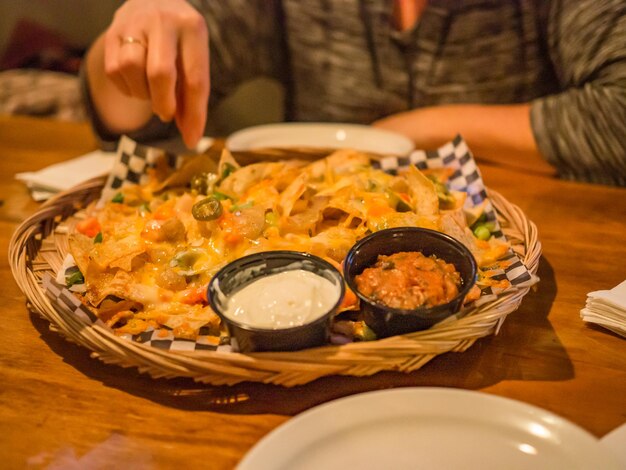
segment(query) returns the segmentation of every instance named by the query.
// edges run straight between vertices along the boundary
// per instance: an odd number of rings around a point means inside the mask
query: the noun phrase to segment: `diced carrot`
[[[327,256],[324,256],[323,259],[332,265],[338,270],[342,273],[343,273],[343,266],[342,264]]]
[[[166,289],[161,289],[159,292],[159,300],[162,302],[168,302],[172,300],[173,295],[172,295],[171,291],[165,290]]]
[[[238,233],[236,225],[237,222],[234,215],[229,211],[224,211],[218,220],[218,224],[224,233],[224,241],[230,244],[234,244],[238,243],[243,240],[243,236]]]
[[[354,308],[358,306],[358,299],[355,293],[345,284],[345,292],[344,297],[340,305],[339,311],[349,310]],[[343,274],[344,270],[344,266],[331,258],[325,256],[324,259],[339,270]]]
[[[154,219],[159,220],[165,220],[170,218],[175,215],[174,206],[174,200],[172,199],[165,202],[156,208],[153,214]]]
[[[356,306],[358,301],[356,294],[346,285],[345,291],[345,295],[340,306],[340,311],[351,309],[351,308]]]
[[[228,210],[223,210],[221,215],[220,216],[217,220],[218,223],[221,229],[227,229],[232,227],[233,225],[233,217],[232,213]]]
[[[162,329],[158,329],[158,331],[157,336],[160,338],[164,338],[168,336],[169,336],[169,332],[167,329],[161,328]]]
[[[371,206],[368,211],[368,215],[374,217],[379,217],[389,213],[393,210],[388,206],[380,204],[376,204]]]
[[[243,238],[241,235],[235,232],[225,232],[224,239],[226,243],[233,244],[239,243]]]
[[[398,196],[406,202],[409,203],[411,202],[410,197],[407,193],[401,192],[403,193],[398,193]]]
[[[81,221],[76,224],[76,228],[78,232],[89,237],[94,237],[101,231],[101,227],[96,217],[90,217]]]
[[[161,226],[158,220],[149,220],[145,225],[141,233],[141,237],[146,240],[155,242],[159,240]]]
[[[481,292],[480,288],[476,285],[474,285],[470,290],[463,301],[464,305],[465,304],[478,299],[480,297],[481,293]]]
[[[190,305],[202,303],[203,304],[208,304],[207,293],[207,286],[202,286],[188,289],[182,292],[181,302]]]

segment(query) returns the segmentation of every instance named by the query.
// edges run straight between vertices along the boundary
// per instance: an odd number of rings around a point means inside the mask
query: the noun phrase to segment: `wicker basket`
[[[332,375],[367,376],[385,370],[408,372],[418,369],[440,353],[465,351],[479,338],[495,333],[508,314],[516,310],[529,287],[506,292],[493,301],[475,308],[461,318],[439,324],[427,330],[370,342],[360,342],[337,346],[328,346],[294,352],[271,352],[248,354],[211,351],[176,352],[162,350],[118,337],[110,330],[96,324],[88,327],[74,316],[55,309],[44,292],[41,282],[45,273],[55,274],[60,267],[68,250],[67,236],[54,230],[60,222],[99,197],[104,183],[104,179],[96,179],[85,183],[46,202],[39,211],[22,223],[13,235],[9,249],[9,258],[14,277],[27,298],[30,308],[48,320],[51,328],[69,340],[90,349],[93,356],[107,363],[136,368],[155,377],[189,377],[199,382],[221,385],[249,381],[277,384],[288,387],[309,382],[323,376]],[[516,252],[532,274],[536,272],[541,252],[536,226],[528,220],[522,211],[495,191],[489,191],[489,197],[496,210],[505,234]]]

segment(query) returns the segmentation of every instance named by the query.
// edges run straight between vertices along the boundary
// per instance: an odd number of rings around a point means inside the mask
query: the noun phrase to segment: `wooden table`
[[[361,392],[394,387],[439,386],[476,390],[515,399],[553,411],[600,437],[626,421],[626,341],[608,331],[584,324],[578,315],[589,291],[611,288],[626,279],[626,190],[565,182],[485,165],[481,167],[486,184],[520,207],[538,226],[544,251],[539,270],[541,281],[536,290],[526,295],[519,310],[508,317],[498,335],[481,339],[465,353],[449,353],[438,357],[413,374],[381,373],[368,378],[330,377],[291,389],[253,383],[227,387],[202,386],[185,379],[154,380],[133,370],[118,368],[90,358],[89,351],[69,343],[48,329],[48,323],[26,309],[24,296],[14,281],[5,256],[0,269],[3,297],[0,309],[0,447],[3,468],[42,467],[54,462],[79,463],[81,468],[108,465],[112,468],[232,468],[260,438],[298,413],[323,402]],[[23,219],[37,210],[24,185],[14,179],[14,173],[34,170],[93,150],[97,144],[86,125],[7,117],[0,118],[0,200],[0,242],[5,253],[13,230]]]

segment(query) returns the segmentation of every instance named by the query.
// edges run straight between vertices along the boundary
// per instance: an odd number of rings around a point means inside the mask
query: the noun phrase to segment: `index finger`
[[[178,36],[173,28],[156,22],[151,29],[150,44],[147,60],[147,74],[153,110],[163,121],[169,121],[174,117],[177,105],[176,101],[177,61]]]
[[[204,18],[199,15],[188,20],[188,23],[181,33],[179,48],[179,58],[178,101],[176,111],[176,121],[186,145],[192,149],[203,135],[207,117],[207,109],[210,90],[208,33],[204,22]]]

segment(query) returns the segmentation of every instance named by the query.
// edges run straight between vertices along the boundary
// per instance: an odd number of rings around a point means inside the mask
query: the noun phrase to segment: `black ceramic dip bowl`
[[[365,322],[376,334],[379,338],[403,334],[425,329],[458,312],[467,294],[475,282],[477,266],[473,256],[465,246],[450,236],[433,230],[410,227],[403,227],[378,231],[362,239],[353,246],[345,259],[344,276],[347,284],[355,293],[359,299]],[[460,276],[457,295],[447,302],[432,306],[422,306],[410,309],[390,307],[379,300],[364,295],[359,289],[355,278],[377,262],[379,255],[391,255],[403,252],[420,252],[426,257],[435,257],[453,265]]]
[[[268,251],[245,256],[230,263],[215,274],[208,286],[208,303],[227,325],[233,346],[241,352],[298,350],[328,344],[330,324],[342,301],[345,291],[344,280],[339,271],[327,261],[307,253],[292,251]]]

